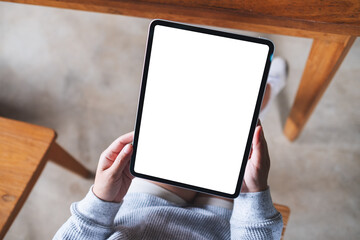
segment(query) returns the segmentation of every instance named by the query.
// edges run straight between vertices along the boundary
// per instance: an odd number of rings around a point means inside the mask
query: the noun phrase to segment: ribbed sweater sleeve
[[[71,205],[71,217],[60,227],[53,239],[160,239],[229,239],[230,235],[232,239],[280,239],[282,227],[282,217],[273,206],[269,190],[257,193],[240,194],[235,200],[232,215],[230,210],[223,208],[211,206],[195,207],[179,207],[164,199],[144,193],[133,193],[126,197],[122,203],[114,203],[102,201],[94,195],[91,188],[84,199]]]
[[[53,239],[95,239],[105,239],[109,237],[114,231],[114,219],[122,203],[115,203],[103,201],[95,196],[92,191],[92,186],[90,190],[83,200],[76,202],[71,205],[70,210],[72,215],[62,226],[57,232]]]
[[[270,240],[280,239],[283,225],[281,214],[277,211],[273,205],[269,188],[266,191],[260,192],[241,194],[234,200],[234,204],[232,216],[230,220],[231,234],[231,239],[237,239],[248,240],[252,239],[261,240],[263,239]]]

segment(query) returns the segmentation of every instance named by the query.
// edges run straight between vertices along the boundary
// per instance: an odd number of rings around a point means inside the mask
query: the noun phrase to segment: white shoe
[[[271,103],[280,92],[285,86],[288,73],[288,66],[284,58],[279,57],[275,57],[272,62],[270,68],[268,77],[267,82],[271,87],[270,97],[268,102],[265,108],[261,111],[259,116],[260,120],[263,120],[268,110]]]

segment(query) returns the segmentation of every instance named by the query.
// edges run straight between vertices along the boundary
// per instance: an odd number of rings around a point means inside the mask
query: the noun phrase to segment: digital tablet
[[[237,197],[240,192],[244,173],[251,147],[252,139],[257,122],[274,47],[271,41],[265,39],[251,37],[184,24],[160,20],[155,20],[150,24],[137,114],[133,144],[133,153],[130,165],[130,171],[134,176],[177,186],[201,192],[232,198]]]

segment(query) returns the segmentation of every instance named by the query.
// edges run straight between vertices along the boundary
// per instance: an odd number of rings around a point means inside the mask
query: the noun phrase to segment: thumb
[[[127,144],[121,151],[116,158],[114,162],[110,168],[109,169],[109,170],[114,176],[118,176],[122,174],[122,172],[127,165],[128,167],[128,164],[130,161],[133,148],[132,144]]]
[[[260,125],[258,125],[255,130],[255,131],[252,142],[252,152],[251,157],[252,161],[259,161],[261,158],[262,143],[263,133],[262,126]]]
[[[260,125],[256,127],[255,133],[253,139],[253,152],[251,158],[252,163],[258,168],[268,172],[270,168],[270,159],[268,151],[267,142],[266,142],[262,126]]]

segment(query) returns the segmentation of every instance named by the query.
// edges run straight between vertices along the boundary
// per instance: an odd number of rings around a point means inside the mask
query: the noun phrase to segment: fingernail
[[[132,151],[131,150],[132,145],[131,144],[127,144],[124,148],[124,153],[128,154]]]

